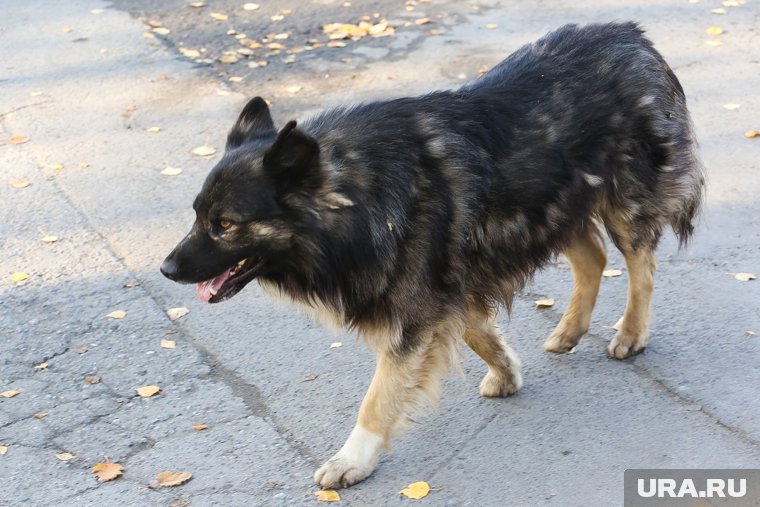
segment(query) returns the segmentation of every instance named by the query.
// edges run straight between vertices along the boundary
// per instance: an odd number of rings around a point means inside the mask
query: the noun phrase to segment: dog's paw
[[[648,336],[645,335],[641,336],[637,334],[619,331],[609,345],[607,350],[610,356],[617,359],[624,359],[639,353],[645,349],[648,343]]]
[[[575,337],[559,334],[552,333],[546,340],[543,346],[545,351],[558,354],[563,354],[572,350],[579,342],[582,334]]]
[[[374,470],[374,464],[353,462],[345,456],[338,453],[322,465],[316,472],[314,476],[315,482],[324,488],[346,488],[363,480],[369,476]]]
[[[511,371],[508,376],[498,375],[490,369],[481,382],[479,390],[481,396],[486,397],[505,397],[513,394],[519,390],[522,385],[522,378],[519,370]]]

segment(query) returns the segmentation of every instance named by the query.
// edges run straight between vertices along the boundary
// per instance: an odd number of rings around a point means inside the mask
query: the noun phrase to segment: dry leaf
[[[536,307],[539,308],[545,308],[553,306],[555,304],[555,300],[552,298],[546,298],[548,299],[544,299],[536,300],[535,303]]]
[[[11,186],[18,189],[25,188],[31,185],[31,183],[25,180],[15,180],[11,182]]]
[[[337,348],[342,346],[342,342],[333,342],[335,343],[331,343],[329,348]]]
[[[161,171],[161,174],[168,176],[174,176],[178,175],[182,173],[182,169],[180,168],[173,167],[167,166],[166,168]]]
[[[160,132],[161,128],[159,127],[151,127],[147,129],[147,132],[153,133],[157,133]]]
[[[722,8],[716,8],[711,10],[711,13],[718,15],[723,15],[727,14],[727,13],[726,9]]]
[[[708,35],[712,35],[715,36],[720,35],[723,33],[723,29],[720,27],[710,27],[704,32],[708,34]]]
[[[168,28],[164,27],[157,27],[152,29],[152,33],[153,32],[160,35],[167,35],[171,32]]]
[[[170,320],[174,321],[188,314],[189,313],[189,309],[185,307],[178,307],[174,308],[171,308],[168,310],[166,312]]]
[[[438,36],[443,34],[445,32],[442,30],[433,28],[427,33],[432,36]]]
[[[622,271],[618,269],[609,269],[604,271],[603,272],[603,276],[606,277],[615,277],[620,276],[622,275]]]
[[[208,429],[208,427],[206,424],[200,423],[201,424],[196,424],[192,426],[194,430],[198,431],[202,431]]]
[[[8,447],[4,445],[0,445],[0,455],[4,455],[7,453],[8,449]]]
[[[46,362],[42,362],[42,363],[35,365],[34,368],[36,370],[40,370],[47,369],[48,367],[48,363]]]
[[[420,19],[417,19],[413,22],[417,25],[424,25],[430,23],[430,18],[419,18]]]
[[[323,502],[336,502],[340,501],[340,497],[338,492],[334,490],[321,490],[314,493],[317,500]]]
[[[218,21],[224,21],[228,20],[228,15],[221,13],[213,12],[209,14],[212,18]]]
[[[729,104],[724,104],[723,107],[728,110],[733,110],[731,111],[737,110],[740,108],[740,104],[732,103],[727,103]]]
[[[218,59],[220,63],[229,64],[233,64],[237,62],[238,61],[237,57],[233,54],[225,54],[221,56]]]
[[[155,482],[150,486],[155,487],[172,487],[181,485],[187,482],[192,477],[192,473],[187,471],[181,472],[164,471],[158,474]]]
[[[82,346],[75,349],[75,352],[80,355],[85,353],[89,350],[88,349],[86,346]]]
[[[59,237],[55,235],[46,235],[41,238],[41,241],[48,243],[54,243],[58,241]]]
[[[11,275],[11,280],[18,283],[26,280],[30,277],[27,273],[23,272],[16,272]]]
[[[153,385],[144,386],[136,389],[137,393],[142,397],[147,398],[151,397],[160,392],[160,387]]]
[[[721,2],[723,6],[728,7],[738,7],[740,3],[735,0],[724,0]]]
[[[103,9],[102,9],[96,8],[98,9],[92,9],[91,12],[94,15],[98,15],[104,12]]]
[[[747,138],[754,138],[760,136],[760,132],[759,132],[755,130],[749,130],[743,135]]]
[[[296,85],[292,85],[287,87],[286,86],[286,91],[290,93],[294,94],[298,92],[302,89],[302,86]]]
[[[161,339],[160,343],[160,347],[162,348],[171,349],[175,349],[176,347],[176,341],[173,340]]]
[[[485,26],[489,29],[495,29],[499,26],[498,25],[494,23],[490,23]]]
[[[64,453],[58,453],[55,455],[57,459],[66,462],[73,460],[76,456],[72,454],[67,452],[62,452]]]
[[[753,331],[749,330],[745,332],[745,336],[750,337],[754,336],[757,334]]]
[[[37,413],[36,413],[32,416],[36,419],[42,419],[48,415],[48,413],[44,412],[39,412]]]
[[[242,82],[244,78],[242,77],[236,76],[232,76],[228,78],[230,82],[236,82],[234,83]]]
[[[289,38],[289,34],[287,33],[279,33],[273,36],[273,38],[276,40],[284,40]]]
[[[747,273],[739,272],[741,273],[736,273],[734,276],[736,280],[744,282],[756,279],[756,275],[751,273]]]
[[[74,30],[70,27],[63,27],[62,30],[63,33],[69,33],[73,31]]]
[[[64,165],[60,163],[55,163],[57,164],[53,164],[51,168],[55,171],[58,172],[62,171],[64,169]]]
[[[246,3],[243,5],[243,9],[247,11],[252,11],[257,9],[261,6],[259,4],[253,3]]]
[[[101,377],[97,375],[91,375],[85,377],[84,380],[87,384],[91,384],[92,385],[100,383],[101,379]]]
[[[180,53],[189,58],[196,58],[200,56],[200,52],[198,50],[181,47],[179,49]]]
[[[274,15],[270,17],[271,21],[280,21],[284,19],[284,17],[285,16],[277,14],[279,15]]]
[[[206,6],[206,3],[202,1],[197,1],[189,4],[190,7],[195,8],[201,8]]]
[[[722,46],[722,41],[718,39],[709,39],[705,40],[705,42],[707,45],[715,47]]]
[[[417,500],[426,497],[430,490],[429,484],[423,481],[419,481],[411,484],[406,488],[398,492],[408,498]]]
[[[15,135],[17,136],[12,136],[9,140],[10,143],[15,145],[22,144],[23,144],[29,141],[29,138],[25,136],[21,135]]]
[[[124,470],[122,465],[115,463],[99,463],[92,467],[91,471],[98,477],[99,482],[104,482],[112,480],[123,474]]]
[[[6,390],[8,391],[0,392],[0,397],[8,398],[12,398],[20,394],[20,391],[14,390]]]
[[[307,381],[312,381],[317,379],[318,377],[319,376],[315,374],[311,374],[305,376],[302,381],[306,382]]]
[[[192,150],[192,155],[203,156],[208,156],[212,155],[216,153],[216,149],[210,146],[206,145],[202,145]]]
[[[90,167],[90,164],[86,162],[81,162],[80,164],[79,162],[79,167],[83,169]]]
[[[122,319],[127,315],[126,311],[120,310],[115,310],[106,315],[108,316],[107,317],[115,319]]]

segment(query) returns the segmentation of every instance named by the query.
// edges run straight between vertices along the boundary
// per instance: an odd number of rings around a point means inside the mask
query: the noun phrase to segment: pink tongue
[[[217,292],[229,277],[231,268],[214,278],[203,282],[198,283],[196,289],[197,297],[204,302],[208,302],[213,296],[212,291]]]

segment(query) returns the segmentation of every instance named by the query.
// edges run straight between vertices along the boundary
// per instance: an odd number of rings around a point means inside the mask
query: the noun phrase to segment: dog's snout
[[[168,256],[163,262],[160,267],[160,270],[163,275],[171,280],[176,281],[178,273],[178,265],[172,256]]]

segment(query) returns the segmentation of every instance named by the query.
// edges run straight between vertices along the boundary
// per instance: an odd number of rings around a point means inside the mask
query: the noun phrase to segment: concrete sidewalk
[[[246,98],[143,35],[142,23],[95,0],[5,2],[0,21],[0,260],[0,391],[20,390],[15,398],[0,398],[0,443],[9,449],[0,458],[0,505],[186,505],[315,505],[312,472],[338,449],[349,432],[374,365],[367,347],[350,336],[333,336],[288,308],[273,306],[253,284],[228,304],[210,306],[195,300],[193,288],[171,284],[158,273],[158,265],[193,220],[191,201],[223,147],[226,132]],[[571,275],[561,262],[545,271],[517,298],[511,322],[502,315],[501,327],[524,361],[525,387],[513,399],[485,400],[476,395],[483,364],[468,351],[463,354],[464,376],[446,382],[441,408],[401,438],[370,479],[341,493],[343,505],[409,505],[396,493],[411,482],[426,480],[435,489],[420,505],[525,506],[620,505],[625,468],[760,468],[760,282],[738,282],[728,272],[760,272],[760,139],[745,139],[743,131],[760,128],[760,63],[757,51],[760,15],[754,2],[731,10],[725,17],[709,14],[713,6],[661,1],[630,3],[625,9],[608,2],[480,2],[494,7],[411,49],[401,61],[368,63],[356,79],[325,62],[324,72],[298,70],[250,84],[250,94],[270,97],[278,123],[340,101],[398,95],[457,85],[519,46],[564,23],[632,18],[641,21],[686,88],[710,177],[709,204],[693,248],[679,253],[671,235],[661,245],[651,347],[644,354],[623,362],[608,359],[603,350],[625,301],[625,277],[605,279],[591,333],[572,355],[549,356],[540,345],[559,319],[571,289]],[[163,470],[192,471],[193,480],[172,490],[145,488]],[[124,476],[100,485],[88,469],[105,457],[125,466]],[[704,30],[722,24],[721,47],[707,46]],[[134,388],[153,384],[163,389],[157,397],[140,399]],[[193,156],[190,150],[205,143],[218,149],[210,159]],[[164,311],[185,305],[191,313],[172,323]],[[553,296],[558,303],[550,310],[535,310],[533,300]],[[623,268],[620,254],[611,250],[609,266]],[[27,282],[11,282],[13,272],[28,272]],[[114,309],[128,312],[120,321],[105,316]],[[160,174],[168,166],[183,169],[177,177]],[[176,349],[160,348],[160,339],[176,340]],[[55,458],[62,451],[78,456],[67,463]],[[5,142],[18,134],[29,138],[23,145]],[[61,237],[55,244],[39,241],[45,233]],[[291,83],[303,86],[303,94],[286,91]],[[738,112],[722,108],[724,103],[741,103]],[[27,188],[12,188],[14,180],[30,181]],[[85,383],[85,376],[100,376],[98,384]]]

